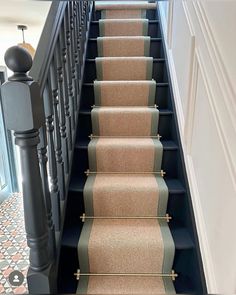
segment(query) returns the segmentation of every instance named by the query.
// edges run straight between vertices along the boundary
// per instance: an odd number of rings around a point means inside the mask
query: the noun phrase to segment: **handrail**
[[[39,83],[41,90],[41,94],[44,88],[46,80],[46,76],[45,73],[48,73],[49,67],[53,54],[53,50],[55,46],[60,28],[64,15],[67,4],[67,1],[53,1],[50,8],[40,39],[38,44],[34,58],[33,64],[29,74],[33,79]]]
[[[30,249],[29,269],[27,277],[29,293],[56,293],[58,264],[60,252],[60,244],[62,233],[68,189],[72,167],[73,154],[75,143],[82,85],[83,74],[85,62],[89,25],[92,15],[93,1],[81,0],[72,0],[68,1],[53,1],[40,39],[33,63],[30,54],[23,48],[16,46],[9,48],[5,55],[6,64],[15,73],[1,86],[3,107],[7,128],[14,131],[15,138],[20,150],[20,156],[23,178],[23,194],[25,225],[28,245]]]

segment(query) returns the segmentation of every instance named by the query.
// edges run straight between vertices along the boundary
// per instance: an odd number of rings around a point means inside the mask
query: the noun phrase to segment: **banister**
[[[28,245],[30,249],[29,269],[27,277],[29,293],[56,293],[58,265],[60,253],[60,246],[70,177],[80,103],[79,103],[85,60],[89,23],[91,19],[93,2],[85,0],[77,1],[53,1],[37,48],[33,63],[30,54],[24,49],[15,45],[7,50],[5,57],[6,65],[15,73],[1,87],[4,113],[6,118],[6,127],[14,132],[16,145],[20,147],[20,157],[23,179],[23,193],[25,224]]]
[[[47,78],[46,73],[48,73],[51,60],[52,60],[53,53],[57,40],[67,5],[67,1],[53,1],[49,10],[48,16],[45,23],[38,45],[34,58],[33,64],[29,74],[33,79],[39,83],[41,91],[41,96],[45,87],[46,79]]]

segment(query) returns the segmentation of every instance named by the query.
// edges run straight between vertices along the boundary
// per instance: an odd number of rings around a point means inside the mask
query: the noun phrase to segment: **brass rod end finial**
[[[80,271],[79,268],[75,274],[74,272],[74,276],[76,276],[76,280],[79,280],[80,276]]]
[[[166,174],[167,173],[163,171],[165,170],[161,170],[161,175],[163,178]]]

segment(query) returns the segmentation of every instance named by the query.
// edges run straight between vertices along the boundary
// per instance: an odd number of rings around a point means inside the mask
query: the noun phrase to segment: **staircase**
[[[109,5],[99,4],[94,12],[90,27],[80,105],[77,132],[70,183],[68,193],[64,226],[61,243],[58,284],[60,293],[99,294],[132,294],[189,293],[206,292],[205,284],[193,213],[184,165],[168,68],[156,3],[144,4],[135,4]],[[79,269],[79,285],[74,274]]]

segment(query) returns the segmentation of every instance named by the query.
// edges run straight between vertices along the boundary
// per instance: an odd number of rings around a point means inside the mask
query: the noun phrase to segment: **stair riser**
[[[167,76],[165,60],[154,60],[153,65],[153,71],[152,78],[158,83],[162,83],[167,82]],[[84,83],[90,83],[95,82],[93,81],[97,79],[96,71],[95,60],[86,60],[85,72],[84,77]]]
[[[150,47],[150,56],[154,58],[164,58],[164,54],[162,41],[161,39],[159,40],[151,40]],[[97,41],[96,39],[94,40],[89,40],[88,45],[87,58],[95,58],[98,56],[97,45]]]
[[[157,11],[155,10],[148,10],[146,16],[146,18],[150,20],[154,20],[158,18],[157,13]],[[94,20],[99,20],[101,17],[101,11],[96,11],[94,15]]]
[[[158,128],[158,133],[162,136],[162,140],[167,140],[171,139],[172,125],[172,114],[167,115],[163,115],[160,111],[160,114]],[[91,115],[89,114],[80,114],[79,119],[79,123],[77,123],[81,126],[83,126],[83,128],[79,128],[79,133],[76,135],[81,139],[88,139],[88,137],[91,133],[92,135],[92,130]]]
[[[169,106],[170,101],[169,98],[170,93],[169,92],[169,86],[167,85],[163,86],[157,86],[156,91],[156,95],[155,102],[159,109],[167,109],[171,108]],[[84,84],[82,90],[81,109],[90,109],[91,106],[95,104],[94,95],[94,89],[93,84]]]
[[[150,36],[152,38],[157,38],[161,37],[160,27],[158,22],[150,22],[148,28],[148,36]],[[89,37],[92,38],[97,38],[99,35],[99,26],[98,22],[92,22],[90,26],[90,33]]]
[[[164,149],[163,153],[162,168],[167,174],[168,177],[172,178],[176,178],[177,176],[177,169],[176,165],[174,166],[173,167],[173,163],[177,162],[178,152],[178,150],[166,150]],[[88,152],[86,148],[82,148],[78,147],[75,151],[73,162],[73,173],[82,173],[88,169],[89,168],[88,159]]]

